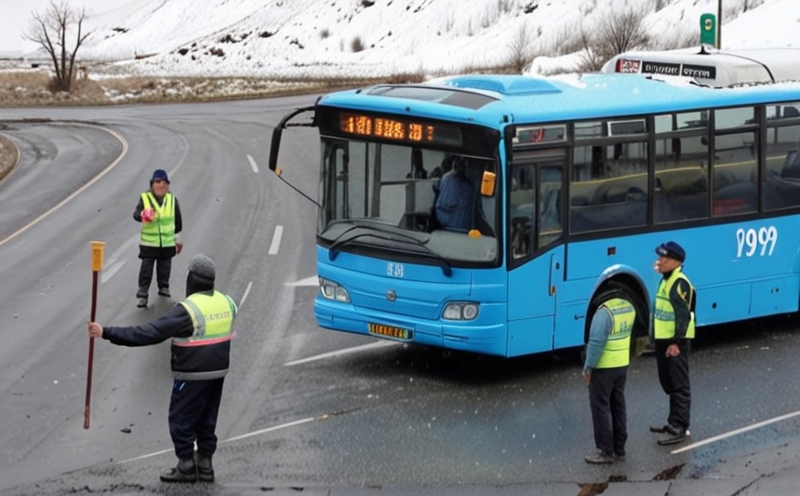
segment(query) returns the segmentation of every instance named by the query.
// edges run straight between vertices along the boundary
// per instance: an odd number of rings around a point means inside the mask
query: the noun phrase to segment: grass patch
[[[333,78],[313,80],[242,78],[227,77],[211,78],[189,77],[179,78],[131,77],[117,77],[76,79],[72,93],[54,92],[49,89],[52,79],[45,71],[0,71],[0,107],[106,105],[141,103],[185,103],[245,99],[306,94],[324,92],[385,82],[387,79],[351,78]],[[403,75],[403,79],[419,79],[419,76]]]

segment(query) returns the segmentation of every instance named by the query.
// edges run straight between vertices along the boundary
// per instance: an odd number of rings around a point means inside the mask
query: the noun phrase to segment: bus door
[[[563,280],[564,268],[563,222],[564,214],[562,195],[566,162],[566,150],[562,148],[515,151],[510,170],[508,232],[508,320],[509,324],[508,355],[512,356],[553,350],[555,321],[558,297]]]

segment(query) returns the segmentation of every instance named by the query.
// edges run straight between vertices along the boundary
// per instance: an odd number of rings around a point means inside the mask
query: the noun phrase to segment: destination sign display
[[[452,145],[458,146],[462,144],[461,130],[457,127],[438,123],[400,119],[395,117],[371,115],[347,112],[341,112],[339,116],[339,130],[344,133],[368,137],[373,137],[404,142]]]
[[[655,74],[706,79],[716,79],[716,67],[703,65],[660,62],[621,58],[617,60],[616,68],[616,72],[621,73],[630,73]]]

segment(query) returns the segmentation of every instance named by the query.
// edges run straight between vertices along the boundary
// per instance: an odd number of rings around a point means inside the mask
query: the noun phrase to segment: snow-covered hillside
[[[563,55],[564,46],[583,32],[590,32],[609,11],[618,12],[632,7],[648,9],[645,24],[650,36],[666,47],[695,34],[699,37],[699,20],[702,13],[716,13],[718,0],[287,0],[138,0],[90,21],[93,32],[79,54],[90,59],[113,60],[127,72],[167,76],[240,76],[297,78],[343,76],[385,76],[397,73],[441,74],[509,63],[520,41],[530,55]],[[800,46],[800,0],[724,0],[722,47],[755,46]],[[552,67],[552,63],[534,67]]]

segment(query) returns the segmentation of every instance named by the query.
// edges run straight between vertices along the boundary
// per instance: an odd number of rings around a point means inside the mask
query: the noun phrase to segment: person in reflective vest
[[[182,218],[178,200],[169,190],[170,181],[166,171],[157,168],[154,172],[150,181],[150,189],[140,194],[139,200],[132,217],[141,224],[139,248],[139,257],[141,262],[138,280],[137,306],[143,308],[147,306],[150,287],[155,266],[158,290],[158,294],[165,297],[171,297],[169,286],[172,258],[181,252],[183,245],[179,234],[182,230]]]
[[[630,362],[630,351],[631,337],[636,316],[635,308],[628,300],[621,298],[612,298],[602,303],[595,312],[590,323],[590,330],[582,376],[589,387],[589,397],[593,423],[596,452],[585,457],[586,463],[599,464],[607,464],[624,459],[627,436],[627,421],[625,397],[625,388],[628,366]]]
[[[173,385],[169,410],[170,433],[178,461],[177,465],[161,474],[161,480],[167,482],[214,482],[212,457],[217,447],[216,427],[224,380],[230,361],[230,341],[234,335],[233,324],[237,311],[237,306],[230,297],[214,289],[216,271],[214,261],[203,255],[196,255],[190,261],[186,284],[186,298],[174,306],[164,315],[146,324],[126,327],[103,326],[92,321],[87,326],[90,337],[104,338],[114,344],[133,347],[157,344],[171,338]],[[193,450],[196,442],[197,453]]]
[[[658,375],[663,390],[669,397],[669,412],[666,424],[650,426],[651,432],[666,434],[657,443],[664,445],[674,444],[689,438],[691,394],[688,358],[691,340],[695,335],[695,290],[683,271],[683,265],[686,255],[685,250],[677,242],[671,241],[656,247],[657,260],[653,268],[663,276],[656,292],[653,313],[653,334]]]

